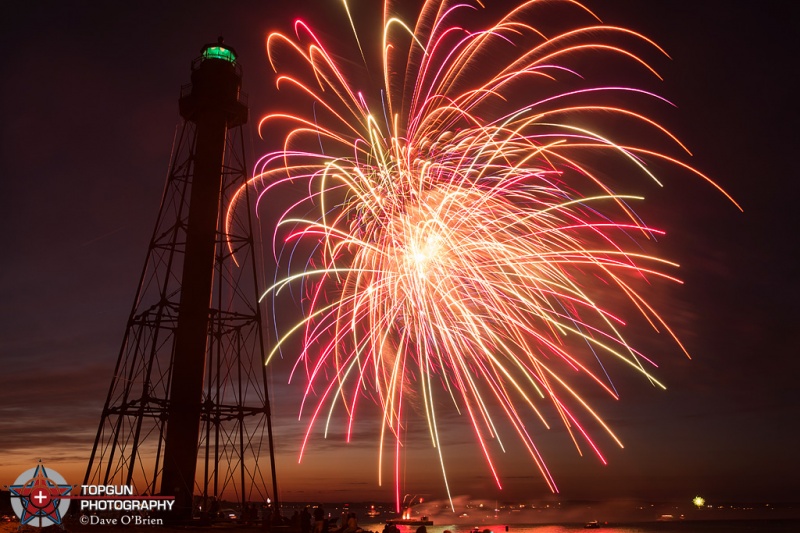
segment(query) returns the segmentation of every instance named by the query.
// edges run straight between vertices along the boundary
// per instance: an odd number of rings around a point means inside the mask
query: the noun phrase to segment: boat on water
[[[584,526],[585,529],[596,529],[600,528],[600,523],[596,520],[592,520],[594,521],[587,522]]]
[[[417,500],[417,496],[411,497],[409,500],[409,495],[406,495],[403,500],[403,504],[404,510],[399,518],[389,518],[386,520],[386,524],[393,525],[418,526],[432,526],[434,522],[426,516],[422,516],[412,517],[412,506],[416,503],[423,503],[423,497]]]
[[[423,517],[415,518],[406,517],[400,518],[391,518],[386,520],[387,524],[401,525],[414,526],[433,526],[433,521],[426,516],[421,516]]]

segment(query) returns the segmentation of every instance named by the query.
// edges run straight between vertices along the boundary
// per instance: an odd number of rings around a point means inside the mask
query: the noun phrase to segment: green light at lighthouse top
[[[223,45],[212,45],[214,46],[209,46],[204,49],[202,54],[205,59],[220,59],[228,61],[232,63],[236,63],[236,55],[231,49],[226,47]]]

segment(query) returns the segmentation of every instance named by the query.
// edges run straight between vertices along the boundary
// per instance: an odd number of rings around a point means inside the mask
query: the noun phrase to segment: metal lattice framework
[[[251,199],[247,187],[242,188],[247,179],[242,125],[227,129],[215,248],[213,289],[210,308],[194,494],[205,500],[212,496],[240,502],[262,502],[277,497],[267,377],[263,362],[264,342],[257,287]],[[159,490],[163,467],[179,305],[196,143],[196,124],[186,119],[179,130],[159,213],[88,466],[84,483],[133,485],[138,494],[156,494]],[[226,219],[226,208],[239,190],[244,196],[235,204],[239,207]],[[264,466],[269,457],[269,473]],[[267,482],[270,472],[272,488]]]

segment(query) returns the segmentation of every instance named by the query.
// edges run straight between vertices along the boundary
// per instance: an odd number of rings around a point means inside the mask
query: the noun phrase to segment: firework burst
[[[354,62],[334,54],[308,25],[297,20],[293,35],[274,33],[267,38],[267,52],[280,89],[294,92],[293,110],[263,117],[262,133],[285,131],[283,149],[260,160],[254,182],[262,197],[277,188],[303,183],[308,193],[283,212],[272,242],[289,272],[266,291],[272,297],[298,283],[306,317],[281,335],[268,360],[295,334],[304,340],[294,368],[308,377],[301,413],[309,419],[303,451],[317,423],[329,425],[336,407],[344,408],[348,438],[362,397],[376,401],[382,413],[378,473],[382,476],[384,455],[393,453],[396,479],[408,416],[419,415],[427,421],[431,442],[438,451],[445,486],[450,494],[438,423],[444,409],[457,410],[470,425],[492,475],[501,486],[490,444],[500,438],[499,419],[517,435],[552,491],[558,490],[535,443],[534,431],[560,419],[578,450],[589,449],[604,461],[585,421],[621,442],[570,381],[581,373],[612,398],[618,395],[605,368],[610,360],[620,362],[658,386],[651,361],[625,339],[627,316],[640,316],[684,349],[664,319],[641,294],[641,287],[659,279],[672,281],[675,264],[647,253],[640,244],[661,233],[642,222],[632,208],[642,197],[616,191],[657,178],[649,168],[654,161],[707,178],[666,151],[687,151],[666,129],[634,109],[648,104],[669,105],[663,98],[645,90],[614,84],[595,84],[581,69],[594,72],[601,63],[658,76],[642,55],[665,54],[654,42],[633,31],[603,24],[596,15],[575,1],[541,2],[533,0],[498,16],[478,3],[425,2],[413,25],[394,17],[387,1],[375,69],[344,3],[362,76],[352,76]],[[573,26],[545,32],[553,8]],[[613,305],[603,305],[609,292],[619,295]]]

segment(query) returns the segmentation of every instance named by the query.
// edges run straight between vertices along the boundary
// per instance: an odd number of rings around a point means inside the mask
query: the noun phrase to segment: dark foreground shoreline
[[[614,523],[605,523],[600,520],[600,530],[609,533],[793,533],[800,532],[800,518],[754,519],[743,518],[719,520],[712,519],[702,520],[686,520]],[[34,532],[101,533],[224,533],[238,531],[253,533],[266,533],[271,531],[258,525],[248,525],[228,523],[205,526],[133,525],[83,525],[71,517],[65,520],[63,529],[56,526],[47,527],[42,529],[28,525],[20,527],[19,521],[0,523],[0,533]],[[488,525],[477,528],[461,525],[444,525],[429,527],[427,533],[442,533],[445,529],[452,533],[473,533],[477,530],[482,533],[487,529],[492,533],[564,533],[586,530],[583,523],[574,522],[555,524],[528,524]],[[415,533],[413,528],[407,528],[401,533]],[[376,524],[365,524],[365,528],[368,528]],[[282,533],[289,529],[280,528]]]

